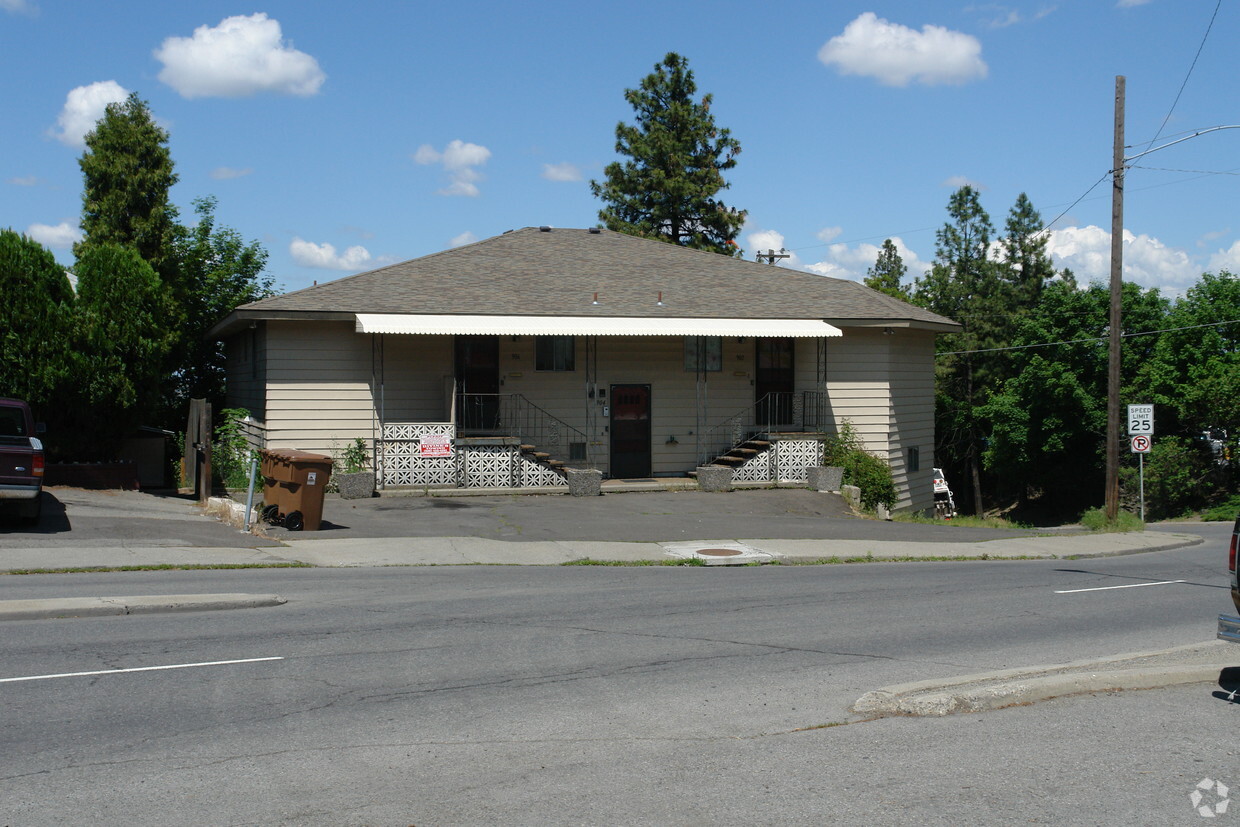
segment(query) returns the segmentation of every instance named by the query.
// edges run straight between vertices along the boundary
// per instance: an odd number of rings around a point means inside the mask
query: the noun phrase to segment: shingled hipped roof
[[[819,319],[845,326],[864,324],[895,324],[934,330],[953,330],[959,327],[951,320],[870,289],[858,283],[738,259],[605,230],[528,228],[242,306],[216,328],[222,334],[243,320],[270,318],[346,318],[342,314],[472,314],[476,315],[677,318]]]

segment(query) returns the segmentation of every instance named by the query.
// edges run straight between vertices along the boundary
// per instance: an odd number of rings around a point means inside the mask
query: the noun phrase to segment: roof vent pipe
[[[596,306],[600,304],[598,300],[598,292],[594,292],[593,297],[592,305]]]
[[[547,225],[543,225],[539,227],[540,232],[550,232],[552,228]]]
[[[658,294],[658,299],[655,305],[661,307],[665,305],[662,299],[662,293],[661,290]]]
[[[590,234],[601,234],[601,229],[597,227],[592,227],[587,229]]]

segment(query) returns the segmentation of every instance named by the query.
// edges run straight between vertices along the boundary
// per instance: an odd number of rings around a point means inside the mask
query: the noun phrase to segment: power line
[[[1168,112],[1158,130],[1146,145],[1147,149],[1158,139],[1173,113],[1191,76],[1209,36],[1223,0],[1218,0],[1214,11],[1195,55],[1178,92]]]
[[[1108,337],[1095,337],[1081,339],[1023,345],[971,350],[966,350],[936,353],[936,358],[943,356],[1018,350],[1081,343],[1093,343],[1106,342]],[[1121,334],[1121,338],[1127,338],[1173,332],[1236,324],[1240,324],[1240,319],[1227,321],[1149,331],[1126,333]]]

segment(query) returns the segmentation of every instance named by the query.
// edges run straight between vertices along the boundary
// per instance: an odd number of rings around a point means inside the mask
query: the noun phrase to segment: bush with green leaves
[[[896,502],[896,491],[890,467],[885,461],[865,450],[860,436],[849,420],[845,419],[841,423],[836,434],[823,440],[823,465],[843,467],[843,484],[856,486],[860,489],[862,505],[868,509],[874,509],[880,504],[891,506]]]
[[[358,436],[343,452],[342,460],[344,473],[358,473],[365,470],[369,460],[365,440]]]
[[[242,428],[242,421],[249,416],[249,411],[243,408],[231,408],[220,411],[221,421],[215,432],[212,449],[212,461],[213,469],[220,482],[227,488],[236,489],[247,487],[249,480],[249,470],[252,452]]]

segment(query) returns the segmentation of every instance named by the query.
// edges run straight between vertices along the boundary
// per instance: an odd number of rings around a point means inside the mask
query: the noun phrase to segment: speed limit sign
[[[1131,452],[1141,454],[1150,452],[1151,448],[1151,437],[1144,435],[1134,435],[1131,439]]]

